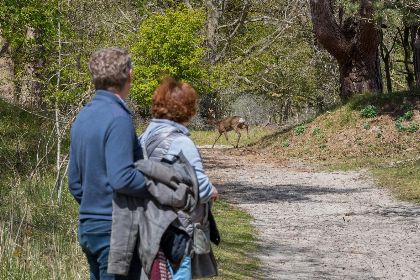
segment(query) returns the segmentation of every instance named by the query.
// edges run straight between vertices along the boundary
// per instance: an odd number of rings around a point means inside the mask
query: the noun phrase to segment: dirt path
[[[367,175],[362,172],[330,172],[300,171],[295,167],[277,167],[262,163],[253,158],[230,155],[219,149],[201,149],[207,172],[223,196],[251,214],[255,219],[254,223],[260,233],[261,251],[259,257],[262,263],[262,274],[255,279],[410,279],[420,279],[420,205],[395,201],[386,190],[375,187]]]

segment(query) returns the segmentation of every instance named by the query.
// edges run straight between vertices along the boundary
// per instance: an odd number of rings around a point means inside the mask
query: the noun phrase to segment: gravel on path
[[[398,201],[390,195],[388,190],[377,187],[366,172],[319,172],[293,167],[280,167],[259,161],[256,157],[234,155],[223,149],[208,149],[201,149],[208,175],[219,190],[220,195],[252,215],[259,234],[260,251],[258,256],[262,264],[262,272],[255,279],[402,279],[420,279],[420,205]]]

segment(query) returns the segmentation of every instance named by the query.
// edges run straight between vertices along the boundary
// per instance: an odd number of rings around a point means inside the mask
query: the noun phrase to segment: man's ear
[[[128,73],[128,80],[130,83],[133,79],[133,71],[131,68]]]

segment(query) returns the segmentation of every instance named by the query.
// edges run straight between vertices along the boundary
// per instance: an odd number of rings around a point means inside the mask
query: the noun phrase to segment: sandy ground
[[[257,157],[232,155],[221,149],[201,149],[208,175],[217,187],[222,197],[226,198],[251,214],[254,218],[254,224],[258,230],[261,249],[258,255],[262,264],[262,271],[254,279],[420,279],[420,205],[397,201],[384,189],[376,187],[366,172],[319,172],[296,165],[280,167],[261,162]]]

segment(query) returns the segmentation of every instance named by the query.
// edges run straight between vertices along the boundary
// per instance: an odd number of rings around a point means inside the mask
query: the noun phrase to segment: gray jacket
[[[178,217],[178,210],[190,211],[195,208],[198,202],[198,186],[193,167],[189,163],[181,153],[173,163],[158,162],[154,160],[140,160],[134,165],[145,175],[147,188],[150,195],[146,197],[136,197],[115,193],[113,201],[113,217],[110,250],[108,261],[108,273],[123,275],[127,275],[134,250],[137,249],[142,265],[143,271],[149,275],[153,261],[159,249],[161,237],[171,223],[186,231],[182,224],[175,222]]]
[[[158,133],[149,133],[145,139],[142,135],[142,141],[145,145],[142,145],[143,155],[148,158],[158,161],[164,159],[168,159],[168,152],[174,140],[181,136],[185,135],[183,131],[179,129],[179,127],[170,125],[168,121],[166,126],[161,128]],[[218,276],[216,261],[210,246],[210,252],[205,254],[196,254],[193,249],[190,253],[192,256],[192,272],[193,278],[209,277]],[[204,226],[208,224],[206,212],[210,206],[210,202],[204,204],[200,203],[191,213],[187,213],[184,211],[178,211],[178,219],[186,229],[188,234],[193,235],[193,225],[198,223]]]

